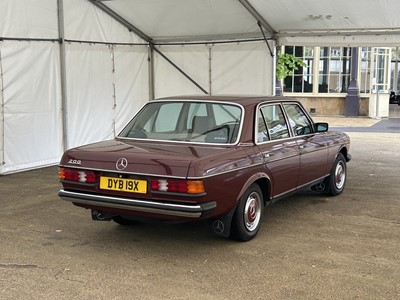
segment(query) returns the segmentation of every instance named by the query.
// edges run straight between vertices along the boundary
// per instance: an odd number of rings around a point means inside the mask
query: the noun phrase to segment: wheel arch
[[[267,174],[263,173],[258,173],[253,175],[245,182],[245,183],[240,191],[239,196],[238,194],[237,202],[239,201],[242,196],[250,186],[254,183],[255,183],[260,187],[261,191],[262,191],[264,204],[265,204],[269,201],[272,189],[271,179],[270,178]]]
[[[342,147],[339,151],[338,155],[339,153],[343,154],[343,155],[345,158],[346,160],[348,152],[348,151],[346,147]]]

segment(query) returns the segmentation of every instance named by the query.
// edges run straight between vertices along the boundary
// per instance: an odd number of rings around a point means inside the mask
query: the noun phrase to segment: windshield
[[[197,143],[233,144],[237,142],[242,114],[242,110],[241,106],[227,103],[215,102],[175,101],[158,101],[148,103],[128,124],[119,135],[118,137],[168,141],[177,141]]]

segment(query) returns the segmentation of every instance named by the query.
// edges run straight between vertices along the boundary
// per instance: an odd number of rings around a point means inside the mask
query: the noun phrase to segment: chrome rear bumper
[[[92,205],[98,207],[105,207],[122,209],[134,211],[153,213],[163,215],[193,218],[199,218],[204,214],[211,211],[216,208],[216,202],[210,202],[192,205],[167,203],[125,198],[89,194],[60,190],[58,194],[63,200],[81,204]]]

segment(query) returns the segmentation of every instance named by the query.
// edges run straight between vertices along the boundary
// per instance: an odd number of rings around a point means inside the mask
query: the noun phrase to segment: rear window
[[[237,142],[243,112],[241,106],[233,104],[217,102],[179,101],[155,101],[147,104],[143,108],[128,124],[119,135],[119,137],[126,138],[167,141],[174,141],[196,143],[227,144],[233,144]]]

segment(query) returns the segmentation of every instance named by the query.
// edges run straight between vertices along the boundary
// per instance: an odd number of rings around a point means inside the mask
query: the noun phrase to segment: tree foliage
[[[306,66],[306,65],[302,59],[298,58],[291,54],[279,52],[277,53],[278,57],[276,69],[276,78],[280,80],[285,78],[286,76],[291,75],[295,72],[294,71],[299,69],[299,67],[303,67]]]

